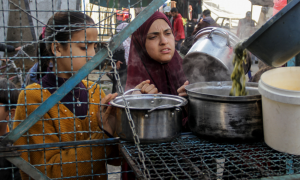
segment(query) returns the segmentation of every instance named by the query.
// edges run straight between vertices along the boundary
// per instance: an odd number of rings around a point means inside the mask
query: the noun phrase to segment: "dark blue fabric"
[[[15,47],[10,45],[7,45],[0,43],[0,51],[6,52],[5,51],[6,48],[7,50],[7,52],[14,52],[15,51]]]
[[[211,17],[206,17],[202,20],[205,22],[211,25],[215,24],[215,20]]]
[[[182,40],[176,41],[177,42],[177,46],[176,44],[175,49],[179,51],[182,43],[184,39],[180,39]]]

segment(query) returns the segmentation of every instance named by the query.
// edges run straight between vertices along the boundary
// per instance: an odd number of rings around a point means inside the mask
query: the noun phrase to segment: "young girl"
[[[49,54],[48,58],[40,58],[39,62],[43,72],[43,76],[38,75],[39,83],[34,83],[28,86],[20,94],[16,111],[15,120],[24,120],[29,115],[44,101],[51,96],[54,92],[89,60],[95,55],[95,50],[98,33],[96,28],[90,26],[95,23],[90,17],[80,12],[57,12],[49,20],[46,27],[41,36],[47,38],[45,42],[40,44],[40,54]],[[15,145],[54,143],[74,141],[102,139],[112,137],[115,130],[113,111],[112,107],[104,108],[106,107],[99,108],[100,99],[102,104],[106,104],[117,96],[117,94],[110,94],[106,96],[102,90],[97,85],[90,87],[94,83],[83,80],[58,103],[45,114],[42,119],[29,129],[27,134],[16,141]],[[115,145],[92,145],[91,144],[74,147],[50,148],[38,151],[29,151],[22,153],[22,157],[32,165],[41,165],[35,167],[51,178],[57,178],[70,177],[82,179],[92,179],[91,175],[98,174],[94,179],[107,179],[106,175],[106,163],[117,165],[121,162],[117,159],[111,160],[103,160],[118,156],[118,147]],[[22,172],[22,179],[28,179],[28,175]],[[50,59],[53,63],[53,68],[48,67]],[[14,128],[22,122],[18,121],[14,123]],[[62,30],[55,35],[58,30]]]

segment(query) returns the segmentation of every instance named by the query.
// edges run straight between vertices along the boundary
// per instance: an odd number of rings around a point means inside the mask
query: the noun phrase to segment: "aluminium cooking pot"
[[[182,109],[187,103],[186,99],[178,96],[161,94],[137,94],[133,95],[125,95],[124,97],[129,107],[131,116],[133,120],[136,132],[139,138],[141,143],[154,143],[170,141],[171,140],[179,135],[180,135],[182,127]],[[119,96],[110,102],[112,106],[117,107],[116,114],[116,122],[117,126],[116,131],[118,135],[121,139],[129,141],[133,141],[133,134],[126,114],[123,97]]]
[[[230,77],[233,70],[233,64],[232,64],[234,52],[234,48],[236,44],[240,41],[238,37],[234,34],[228,30],[216,27],[209,27],[199,30],[195,36],[195,42],[183,60],[183,70],[186,76],[190,83],[202,82],[215,81],[231,81]]]
[[[261,96],[258,90],[258,83],[246,83],[246,90],[249,94],[246,96],[241,96],[237,97],[233,96],[228,96],[232,86],[232,82],[228,81],[224,81],[222,82],[203,82],[192,84],[186,86],[189,102],[189,126],[192,132],[197,135],[202,137],[215,139],[228,140],[254,140],[263,138],[262,108],[261,101]]]

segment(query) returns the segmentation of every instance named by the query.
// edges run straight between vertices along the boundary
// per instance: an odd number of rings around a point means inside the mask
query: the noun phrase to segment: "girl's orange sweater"
[[[57,104],[48,111],[43,117],[44,118],[40,120],[28,130],[28,134],[35,136],[26,137],[22,137],[15,142],[15,145],[19,145],[32,144],[52,143],[87,140],[108,138],[99,127],[96,115],[99,109],[100,97],[100,90],[99,86],[94,86],[89,91],[89,109],[88,114],[90,117],[83,119],[76,118],[68,108],[62,104]],[[83,147],[88,145],[81,145],[83,146],[56,148],[47,148],[45,150],[31,151],[22,153],[21,157],[33,165],[43,165],[35,167],[51,178],[74,177],[83,175],[102,174],[106,174],[106,162],[115,165],[119,165],[120,161],[118,160],[106,161],[104,160],[100,161],[98,160],[119,156],[118,148],[116,145],[106,146],[102,145]],[[44,101],[52,94],[47,90],[43,90],[38,89],[34,90],[26,90],[26,94],[23,89],[19,96],[18,104],[26,104],[16,107],[15,120],[23,120],[39,106],[37,103],[42,103],[41,96]],[[41,88],[39,84],[35,83],[26,87],[26,89]],[[99,175],[93,178],[96,179],[107,179],[106,175]],[[92,85],[92,82],[83,81],[82,81],[87,88]],[[28,176],[24,173],[22,173],[22,179],[28,179]],[[92,179],[91,176],[86,176],[78,179]],[[14,122],[14,128],[19,125],[22,122]],[[105,93],[101,90],[101,98],[105,97]],[[82,162],[85,161],[90,161],[92,160],[95,162]],[[81,131],[89,131],[89,133]],[[25,93],[26,95],[26,102],[25,99]],[[94,93],[92,98],[92,93]]]

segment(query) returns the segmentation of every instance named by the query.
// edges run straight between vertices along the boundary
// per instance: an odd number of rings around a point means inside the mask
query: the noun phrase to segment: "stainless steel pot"
[[[147,143],[164,142],[169,141],[181,134],[182,120],[182,111],[181,107],[185,106],[187,103],[187,99],[177,96],[161,94],[141,94],[139,95],[126,95],[125,98],[128,104],[132,118],[133,119],[137,135],[139,136],[141,143]],[[121,96],[111,101],[111,105],[117,107],[116,117],[117,129],[117,133],[121,139],[133,141],[133,134],[131,129],[129,123],[125,110],[124,102]]]
[[[183,61],[183,69],[190,83],[210,81],[223,81],[230,80],[230,76],[233,70],[232,62],[234,53],[233,49],[235,45],[239,42],[239,38],[229,31],[221,28],[212,27],[208,27],[201,30],[195,35],[196,41],[189,51],[185,57]]]
[[[189,127],[193,133],[199,136],[217,139],[235,139],[233,140],[241,139],[243,140],[263,138],[262,114],[261,97],[258,91],[258,83],[246,83],[247,96],[234,97],[229,95],[232,84],[232,82],[224,81],[226,82],[205,82],[197,83],[186,86],[189,102]]]

